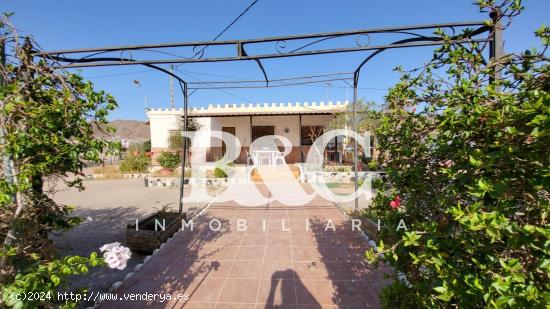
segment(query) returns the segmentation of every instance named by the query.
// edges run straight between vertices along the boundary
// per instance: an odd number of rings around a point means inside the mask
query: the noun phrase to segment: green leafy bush
[[[149,140],[151,139],[147,140],[143,143],[142,148],[143,146],[143,151],[146,152],[150,152],[151,150],[151,140]]]
[[[351,166],[347,165],[339,165],[331,166],[329,165],[324,167],[324,171],[327,172],[349,172],[352,170]]]
[[[126,173],[147,173],[149,168],[150,162],[150,158],[142,154],[136,156],[130,155],[121,161],[119,168],[121,172]]]
[[[174,153],[170,152],[162,152],[157,159],[158,162],[163,168],[168,169],[173,169],[177,167],[180,162],[180,159],[178,155]]]
[[[213,172],[213,177],[216,178],[226,178],[234,173],[234,164],[235,163],[222,160],[218,160],[216,163],[216,166]]]
[[[99,266],[101,261],[95,256],[85,257],[73,256],[60,258],[54,245],[48,235],[53,231],[64,231],[79,223],[81,219],[71,216],[70,206],[57,204],[43,191],[44,185],[43,180],[49,177],[57,179],[66,185],[82,189],[82,170],[87,162],[100,162],[103,156],[116,154],[121,144],[94,137],[94,129],[100,128],[112,134],[114,130],[108,126],[107,114],[118,106],[113,97],[105,92],[95,90],[92,83],[75,74],[61,70],[51,69],[56,63],[48,60],[35,61],[33,54],[36,50],[30,37],[23,39],[18,35],[8,19],[9,15],[5,14],[0,18],[0,36],[6,45],[7,63],[0,63],[0,73],[2,80],[0,87],[0,156],[3,160],[0,164],[0,238],[2,244],[0,251],[0,285],[2,300],[0,307],[11,306],[18,308],[52,308],[60,305],[74,307],[73,303],[60,303],[55,298],[40,304],[30,299],[12,299],[13,293],[52,292],[67,284],[69,276],[87,273],[89,267]]]
[[[35,263],[20,271],[15,277],[13,281],[5,286],[2,290],[2,299],[5,305],[9,307],[20,308],[28,308],[55,307],[59,305],[63,308],[75,308],[75,301],[68,300],[64,301],[57,298],[57,292],[68,287],[68,280],[70,276],[87,274],[90,267],[95,267],[104,265],[103,259],[94,252],[89,257],[73,256],[67,256],[59,260],[55,260],[45,263]],[[36,297],[24,298],[20,296],[32,292]]]
[[[407,279],[385,287],[381,300],[386,308],[401,306],[396,300],[404,302],[408,308],[470,308],[493,307],[541,308],[550,306],[550,226],[548,222],[550,199],[550,81],[548,60],[543,52],[531,51],[516,55],[505,55],[497,59],[485,60],[486,45],[478,43],[464,44],[449,43],[436,50],[433,60],[420,70],[402,73],[401,81],[390,90],[386,100],[390,108],[384,113],[377,135],[387,167],[388,182],[376,184],[384,193],[378,194],[365,216],[378,219],[388,227],[380,231],[378,253],[373,250],[366,253],[371,263],[382,257]],[[505,1],[499,18],[511,17],[520,11],[518,2]],[[543,39],[544,49],[548,48],[550,28],[543,27],[535,33]],[[495,10],[490,1],[482,1],[482,9]],[[448,41],[451,37],[440,30],[437,34]],[[502,79],[493,80],[497,69],[503,74]],[[408,228],[396,230],[401,219]]]
[[[178,130],[174,130],[170,132],[168,139],[168,143],[169,147],[177,153],[180,153],[183,146],[182,129],[183,131],[184,125],[183,121],[182,119],[178,121]],[[196,120],[192,119],[188,119],[187,131],[196,131],[200,129],[200,124]],[[191,139],[187,138],[187,149],[191,148]]]
[[[227,178],[228,176],[226,172],[221,168],[220,167],[216,167],[214,170],[214,178]]]

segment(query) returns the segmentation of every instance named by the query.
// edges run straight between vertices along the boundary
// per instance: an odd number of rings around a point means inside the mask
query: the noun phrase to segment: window
[[[274,135],[274,126],[252,126],[252,141],[253,141],[261,137],[270,135]]]
[[[324,128],[323,126],[302,126],[301,129],[301,145],[312,145],[315,140],[320,136],[323,134]]]

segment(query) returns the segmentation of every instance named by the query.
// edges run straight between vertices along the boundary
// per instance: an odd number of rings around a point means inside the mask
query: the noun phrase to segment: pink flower
[[[438,164],[442,167],[448,168],[450,167],[454,164],[453,160],[449,159],[444,161],[443,161]]]
[[[117,242],[106,244],[99,249],[104,253],[103,257],[105,262],[110,268],[122,270],[126,267],[128,261],[131,257],[131,253],[130,249],[123,246]]]
[[[104,260],[107,265],[111,268],[118,268],[121,264],[121,263],[116,254],[114,253],[109,252],[105,252],[104,255]]]
[[[390,207],[394,209],[398,209],[400,207],[401,203],[400,197],[401,196],[397,195],[394,200],[390,201]]]

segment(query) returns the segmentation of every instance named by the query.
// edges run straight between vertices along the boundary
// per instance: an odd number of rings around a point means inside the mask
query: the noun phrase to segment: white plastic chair
[[[247,166],[253,166],[257,164],[257,159],[255,154],[253,153],[249,153],[247,150],[246,152],[246,162]]]
[[[286,161],[283,153],[280,152],[276,154],[274,160],[274,164],[277,165],[278,165],[277,162],[280,161],[281,163],[281,165],[286,165]]]

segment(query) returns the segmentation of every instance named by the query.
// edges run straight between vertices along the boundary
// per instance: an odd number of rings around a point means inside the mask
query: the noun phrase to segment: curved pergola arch
[[[277,79],[270,80],[266,70],[262,63],[263,59],[273,59],[356,52],[372,51],[356,68],[353,72],[336,73],[332,75],[347,74],[353,76],[336,78],[333,80],[353,80],[352,127],[356,132],[357,92],[361,71],[366,64],[382,52],[393,49],[427,46],[436,46],[449,43],[467,44],[485,42],[490,43],[490,57],[495,57],[501,54],[502,46],[502,31],[497,18],[498,14],[492,14],[493,23],[490,27],[483,21],[430,24],[357,30],[282,36],[240,40],[208,41],[131,45],[46,51],[34,51],[33,56],[54,61],[51,67],[68,69],[73,68],[133,65],[142,65],[174,77],[179,83],[184,99],[184,128],[188,127],[188,104],[190,83],[195,91],[202,89],[213,89],[236,88],[235,84],[242,84],[237,88],[262,88],[249,83],[266,82],[263,88],[292,86],[318,83],[325,80],[316,80],[316,75],[291,77],[286,80],[305,80],[300,82],[290,82],[286,84],[273,84]],[[166,64],[201,63],[210,62],[232,62],[235,61],[254,61],[258,66],[262,74],[263,80],[240,80],[222,82],[218,81],[188,82],[176,74],[159,66]],[[212,46],[232,47],[235,54],[222,57],[204,57],[204,49],[198,58],[195,50],[198,48]],[[182,171],[180,180],[179,211],[183,212],[183,197],[185,181],[184,170],[187,158],[187,139],[183,138],[181,157]],[[321,43],[339,38],[350,38],[355,37],[355,46],[341,46],[334,48],[309,49]],[[399,34],[409,36],[388,44],[371,45],[373,35],[390,35]],[[250,53],[245,50],[245,46],[263,45],[275,42],[276,53]],[[131,58],[123,57],[124,52],[139,51],[157,55],[171,56],[176,58],[135,59],[131,53]],[[451,29],[452,34],[446,41],[439,37],[426,35],[417,32],[438,29]],[[355,190],[358,190],[358,142],[354,139],[354,154]],[[165,50],[170,48],[190,48],[195,53],[190,58]],[[302,44],[286,52],[287,42],[297,42]],[[368,36],[368,43],[360,44],[360,37]],[[119,57],[102,55],[119,52]],[[354,208],[358,209],[358,201],[356,197]],[[456,34],[457,29],[462,29],[464,33]],[[200,87],[208,84],[217,86]],[[77,58],[71,55],[82,55]],[[484,33],[488,36],[481,37]],[[470,27],[476,27],[473,31]]]

